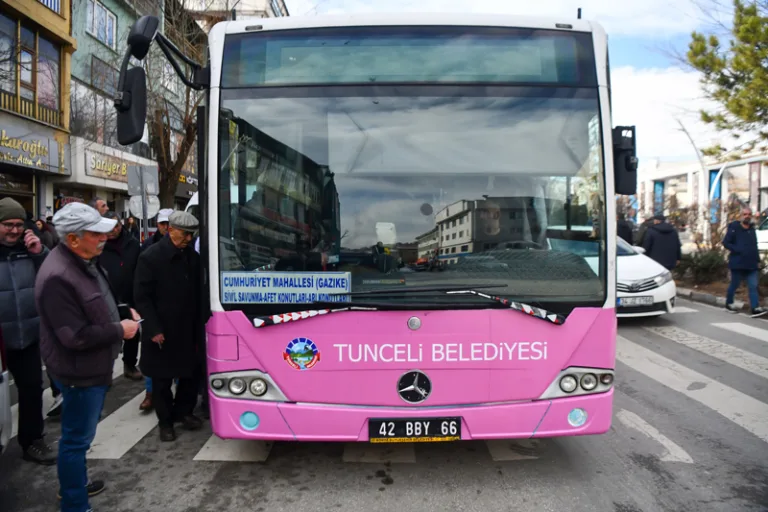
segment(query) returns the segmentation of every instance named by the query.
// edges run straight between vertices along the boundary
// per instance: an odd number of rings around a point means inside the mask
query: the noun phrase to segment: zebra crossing
[[[675,443],[673,434],[667,432],[622,400],[622,365],[639,375],[664,387],[682,400],[688,400],[704,407],[712,417],[727,420],[761,441],[768,444],[768,323],[760,320],[709,313],[694,304],[677,308],[675,314],[660,319],[634,322],[627,328],[620,325],[616,351],[617,367],[617,396],[613,429],[638,433],[658,446],[659,460],[665,463],[696,464],[695,455]],[[196,462],[264,462],[275,456],[275,447],[282,443],[220,439],[212,434],[208,426],[198,432],[181,432],[178,443],[160,444],[157,434],[155,414],[142,414],[138,407],[144,396],[143,383],[125,380],[122,376],[122,362],[117,360],[114,369],[115,384],[107,399],[113,402],[107,406],[88,455],[89,460],[122,460],[144,450],[155,455],[175,453],[177,457]],[[412,444],[392,445],[374,445],[366,443],[339,443],[334,453],[345,463],[417,463],[422,446]],[[550,440],[526,439],[475,442],[492,461],[524,461],[537,460],[545,453]],[[726,371],[752,379],[751,386],[733,385],[733,377],[725,378]],[[57,420],[46,420],[52,439],[58,435]],[[44,411],[53,401],[49,390],[44,395]]]

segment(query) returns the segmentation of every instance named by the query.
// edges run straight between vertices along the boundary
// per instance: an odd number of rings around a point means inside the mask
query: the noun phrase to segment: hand
[[[28,251],[32,254],[36,255],[42,253],[42,245],[40,240],[33,232],[33,231],[29,229],[25,231],[24,240],[25,245]]]
[[[163,334],[158,334],[152,338],[152,341],[155,343],[159,344],[161,347],[165,340],[165,339]]]
[[[139,325],[136,321],[132,320],[127,320],[127,319],[120,322],[123,328],[124,332],[123,339],[128,340],[133,339],[136,335],[138,331]]]
[[[141,316],[139,314],[135,309],[131,308],[130,310],[132,315],[133,320],[137,322],[140,320],[141,320]]]

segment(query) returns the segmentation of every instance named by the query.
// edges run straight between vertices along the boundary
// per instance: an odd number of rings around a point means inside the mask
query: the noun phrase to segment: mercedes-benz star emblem
[[[431,381],[427,375],[420,371],[409,371],[400,377],[398,384],[398,393],[405,402],[412,403],[420,403],[427,399],[431,393],[432,385]]]

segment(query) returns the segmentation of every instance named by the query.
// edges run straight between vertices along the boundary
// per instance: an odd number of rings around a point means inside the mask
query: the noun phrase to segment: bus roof
[[[556,30],[565,30],[579,32],[604,32],[602,26],[597,22],[563,16],[562,18],[532,17],[503,14],[425,13],[402,12],[398,13],[360,13],[312,16],[296,16],[250,20],[227,21],[217,24],[211,32],[211,37],[223,31],[226,35],[267,30],[286,30],[307,28],[361,26],[472,26],[495,27],[534,28]]]

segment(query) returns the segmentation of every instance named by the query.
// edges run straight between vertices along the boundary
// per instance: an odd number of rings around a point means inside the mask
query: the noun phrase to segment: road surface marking
[[[674,313],[695,313],[699,312],[699,310],[691,308],[686,307],[676,306],[674,309]]]
[[[413,443],[391,443],[373,444],[361,442],[345,443],[342,459],[346,462],[369,463],[384,463],[388,462],[397,463],[416,463],[415,451]]]
[[[55,401],[48,386],[43,391],[43,408],[42,406],[43,417],[46,418],[48,411]],[[11,406],[12,420],[12,433],[11,438],[14,438],[18,432],[18,403]],[[113,366],[113,380],[123,374],[122,361],[118,359],[115,362]],[[13,385],[13,379],[9,382]],[[45,371],[44,367],[43,365],[43,371]]]
[[[768,379],[768,359],[762,357],[742,349],[675,327],[646,327],[645,330],[671,340],[675,342],[713,357],[761,377]]]
[[[534,460],[538,459],[539,440],[520,439],[518,440],[489,440],[485,443],[491,456],[492,460],[497,461]]]
[[[732,323],[716,323],[710,324],[716,327],[738,333],[764,342],[768,342],[768,330],[762,329],[757,327],[736,322]]]
[[[214,434],[210,437],[206,443],[195,456],[193,460],[198,461],[246,462],[263,462],[267,460],[274,443],[255,440],[231,439],[222,439]]]
[[[98,424],[96,435],[90,449],[87,454],[87,459],[119,459],[123,456],[135,445],[139,442],[153,429],[157,426],[157,418],[155,414],[145,414],[138,409],[145,396],[144,390],[131,400],[109,415]]]
[[[666,462],[680,462],[692,464],[693,460],[690,455],[679,446],[662,434],[655,428],[637,415],[629,411],[621,409],[616,415],[619,420],[626,426],[642,433],[661,444],[665,448],[665,452],[660,459]]]
[[[701,403],[750,432],[764,441],[768,443],[768,405],[679,364],[628,340],[621,336],[617,336],[617,359],[628,366],[667,387]]]

